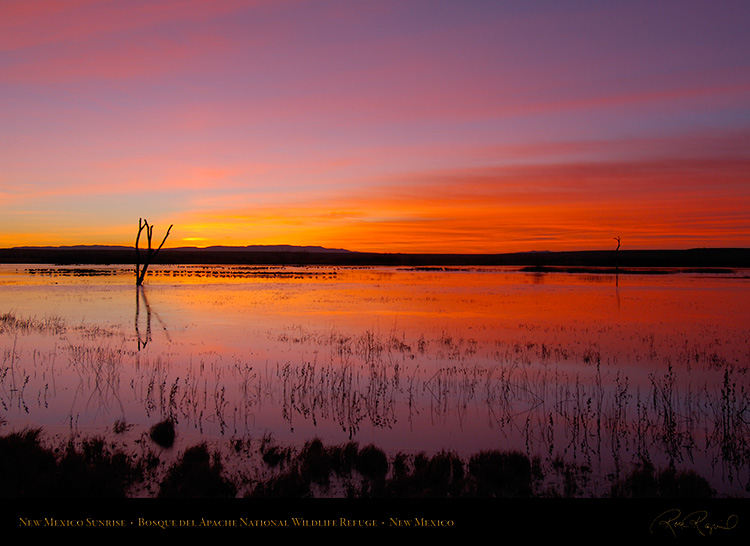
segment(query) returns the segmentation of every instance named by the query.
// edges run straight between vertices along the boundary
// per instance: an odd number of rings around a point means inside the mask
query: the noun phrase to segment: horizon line
[[[318,252],[386,255],[390,254],[403,255],[463,255],[468,256],[549,253],[616,252],[620,253],[639,252],[683,252],[703,250],[750,250],[750,246],[703,246],[684,248],[665,247],[661,248],[599,249],[588,249],[552,250],[546,249],[534,250],[484,252],[418,252],[362,251],[339,248],[325,247],[321,245],[298,245],[286,244],[268,245],[256,244],[254,245],[211,245],[203,247],[195,246],[188,246],[162,247],[163,251],[210,251],[215,250],[238,251],[284,251],[307,251],[314,250]],[[0,250],[77,250],[136,250],[136,246],[122,245],[92,244],[75,244],[73,245],[26,245],[0,248]]]

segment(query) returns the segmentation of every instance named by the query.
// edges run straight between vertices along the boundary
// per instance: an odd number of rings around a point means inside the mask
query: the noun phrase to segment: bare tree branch
[[[170,225],[159,247],[155,249],[152,248],[153,225],[149,225],[147,220],[141,218],[139,221],[139,227],[135,245],[136,255],[136,285],[141,286],[145,278],[148,267],[151,261],[161,249],[166,241],[174,225]],[[146,230],[147,242],[147,255],[143,263],[143,267],[141,269],[141,260],[139,244],[141,234],[144,229]]]

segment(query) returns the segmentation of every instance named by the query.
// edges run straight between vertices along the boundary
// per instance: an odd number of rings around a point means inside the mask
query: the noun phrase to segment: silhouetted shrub
[[[289,463],[291,458],[291,449],[273,445],[264,448],[262,451],[262,460],[269,466],[273,468],[278,466],[283,463]]]
[[[471,457],[469,463],[469,473],[473,477],[471,490],[467,492],[469,496],[483,497],[502,497],[519,498],[530,497],[532,493],[531,461],[524,454],[516,452],[484,451]]]
[[[175,440],[176,434],[174,421],[171,419],[167,419],[152,426],[149,436],[153,441],[162,447],[169,448],[173,446]]]
[[[97,438],[82,441],[81,449],[76,449],[71,443],[60,461],[58,467],[61,486],[64,490],[65,496],[74,497],[92,497],[121,498],[126,496],[128,487],[142,476],[139,468],[132,465],[128,456],[121,452],[112,452],[106,449],[104,440]]]
[[[459,496],[461,493],[462,482],[464,477],[464,471],[463,464],[459,458],[453,454],[443,452],[435,455],[431,458],[427,466],[424,479],[425,484],[424,489],[426,496]]]
[[[365,477],[371,479],[380,479],[385,478],[389,468],[387,456],[382,450],[372,445],[368,445],[360,450],[357,455],[356,464],[356,469]]]
[[[10,434],[0,439],[0,494],[4,497],[16,497],[20,498],[46,496],[56,496],[60,494],[57,478],[57,462],[54,453],[43,448],[39,442],[40,429],[34,429]]]
[[[103,440],[96,438],[84,441],[78,450],[71,441],[59,459],[54,452],[42,447],[39,441],[40,429],[11,434],[0,439],[0,494],[4,497],[72,497],[121,498],[126,496],[130,487],[142,477],[141,469],[132,463],[126,454],[107,450]]]
[[[713,498],[714,492],[707,481],[692,470],[677,472],[673,469],[669,469],[659,473],[659,496],[663,497],[682,498]]]
[[[299,456],[300,474],[314,483],[325,485],[329,483],[330,476],[332,469],[332,461],[329,451],[324,446],[320,439],[315,439],[305,443]]]
[[[389,482],[388,487],[391,496],[405,498],[435,498],[458,497],[462,496],[464,487],[464,465],[459,457],[451,453],[441,452],[429,458],[423,453],[417,454],[414,458],[413,470],[409,472],[407,458],[402,454],[395,457],[393,464],[393,476]]]
[[[295,459],[290,448],[274,448],[266,441],[261,450],[265,461],[273,456],[288,463],[287,470],[261,483],[242,483],[253,487],[245,496],[252,498],[304,498],[313,496],[312,483],[327,486],[333,475],[346,476],[355,468],[363,479],[340,482],[340,493],[351,498],[382,498],[493,497],[522,498],[532,496],[534,479],[542,479],[538,460],[533,463],[524,454],[516,452],[485,451],[472,456],[467,464],[455,454],[442,452],[429,457],[423,452],[412,457],[399,453],[393,459],[391,476],[388,480],[389,460],[382,450],[372,445],[360,449],[354,441],[341,446],[327,447],[318,439],[307,442]],[[0,498],[64,498],[87,497],[114,498],[127,496],[133,485],[143,480],[144,469],[153,469],[160,462],[150,451],[137,459],[108,447],[101,438],[86,439],[78,444],[71,441],[55,450],[46,449],[40,442],[41,429],[13,433],[0,438]],[[158,492],[158,497],[236,497],[237,486],[222,475],[223,467],[217,454],[211,455],[204,443],[187,450],[177,462],[167,470]],[[657,472],[650,463],[643,463],[610,489],[611,497],[670,498],[707,498],[716,495],[707,481],[693,471],[677,471],[672,468]],[[565,496],[583,495],[590,468],[560,461],[553,465],[564,478]],[[555,490],[537,493],[546,497],[560,495]]]
[[[336,446],[329,448],[329,452],[331,460],[331,464],[334,472],[341,476],[349,476],[355,467],[359,449],[357,442],[349,442],[341,446]]]
[[[393,475],[395,480],[407,479],[409,472],[408,456],[400,452],[395,455],[392,465],[393,469]]]
[[[650,463],[644,463],[634,470],[623,480],[613,485],[610,493],[614,497],[643,498],[710,498],[714,496],[714,491],[705,479],[692,470],[678,472],[672,468],[656,472],[655,468]]]
[[[223,468],[217,455],[212,459],[205,444],[200,444],[186,450],[181,459],[170,468],[160,485],[158,497],[199,498],[224,498],[236,496],[236,486],[222,476]]]

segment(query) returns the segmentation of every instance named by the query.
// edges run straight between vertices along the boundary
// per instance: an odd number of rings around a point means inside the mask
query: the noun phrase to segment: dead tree
[[[615,269],[617,275],[619,272],[619,264],[618,255],[621,244],[621,240],[620,236],[618,236],[613,239],[617,241],[617,246],[615,250]]]
[[[152,244],[153,226],[149,225],[146,219],[139,219],[139,228],[135,243],[136,257],[136,266],[135,273],[137,286],[142,286],[144,280],[147,272],[148,267],[152,260],[161,249],[165,242],[173,226],[170,225],[159,247],[155,249],[152,248]],[[146,256],[141,269],[141,258],[139,245],[141,234],[144,229],[146,230],[148,248]]]

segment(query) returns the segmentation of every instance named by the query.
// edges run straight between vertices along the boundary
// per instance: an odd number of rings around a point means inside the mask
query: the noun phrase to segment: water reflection
[[[152,310],[147,297],[145,286],[139,284],[136,288],[135,317],[134,322],[138,351],[146,347],[147,343],[151,341],[152,335],[151,331],[152,317]],[[142,335],[139,327],[140,321],[140,316],[141,300],[146,310],[146,333]],[[168,329],[157,313],[153,313],[162,326],[164,332],[168,341],[170,341]]]
[[[202,266],[192,277],[188,270],[157,269],[148,285],[137,289],[134,318],[131,276],[57,277],[55,288],[36,280],[14,285],[5,293],[8,310],[0,323],[3,359],[0,377],[2,418],[12,425],[65,423],[75,430],[120,419],[139,424],[169,418],[185,431],[211,439],[271,433],[279,440],[298,444],[314,436],[334,444],[349,439],[375,442],[390,451],[452,451],[467,455],[485,449],[520,449],[551,468],[587,467],[594,489],[640,463],[695,469],[714,478],[714,487],[741,495],[750,481],[750,328],[745,317],[749,299],[746,280],[683,275],[634,276],[541,274],[499,270],[453,271],[411,271],[367,269],[251,269],[235,275],[229,267],[216,272]]]
[[[135,320],[135,329],[138,347],[139,351],[147,345],[151,338],[151,310],[145,292],[145,287],[141,286],[136,286]],[[146,310],[146,322],[147,320],[146,329],[146,333],[144,337],[142,337],[139,329],[140,317],[140,301],[143,300]]]

